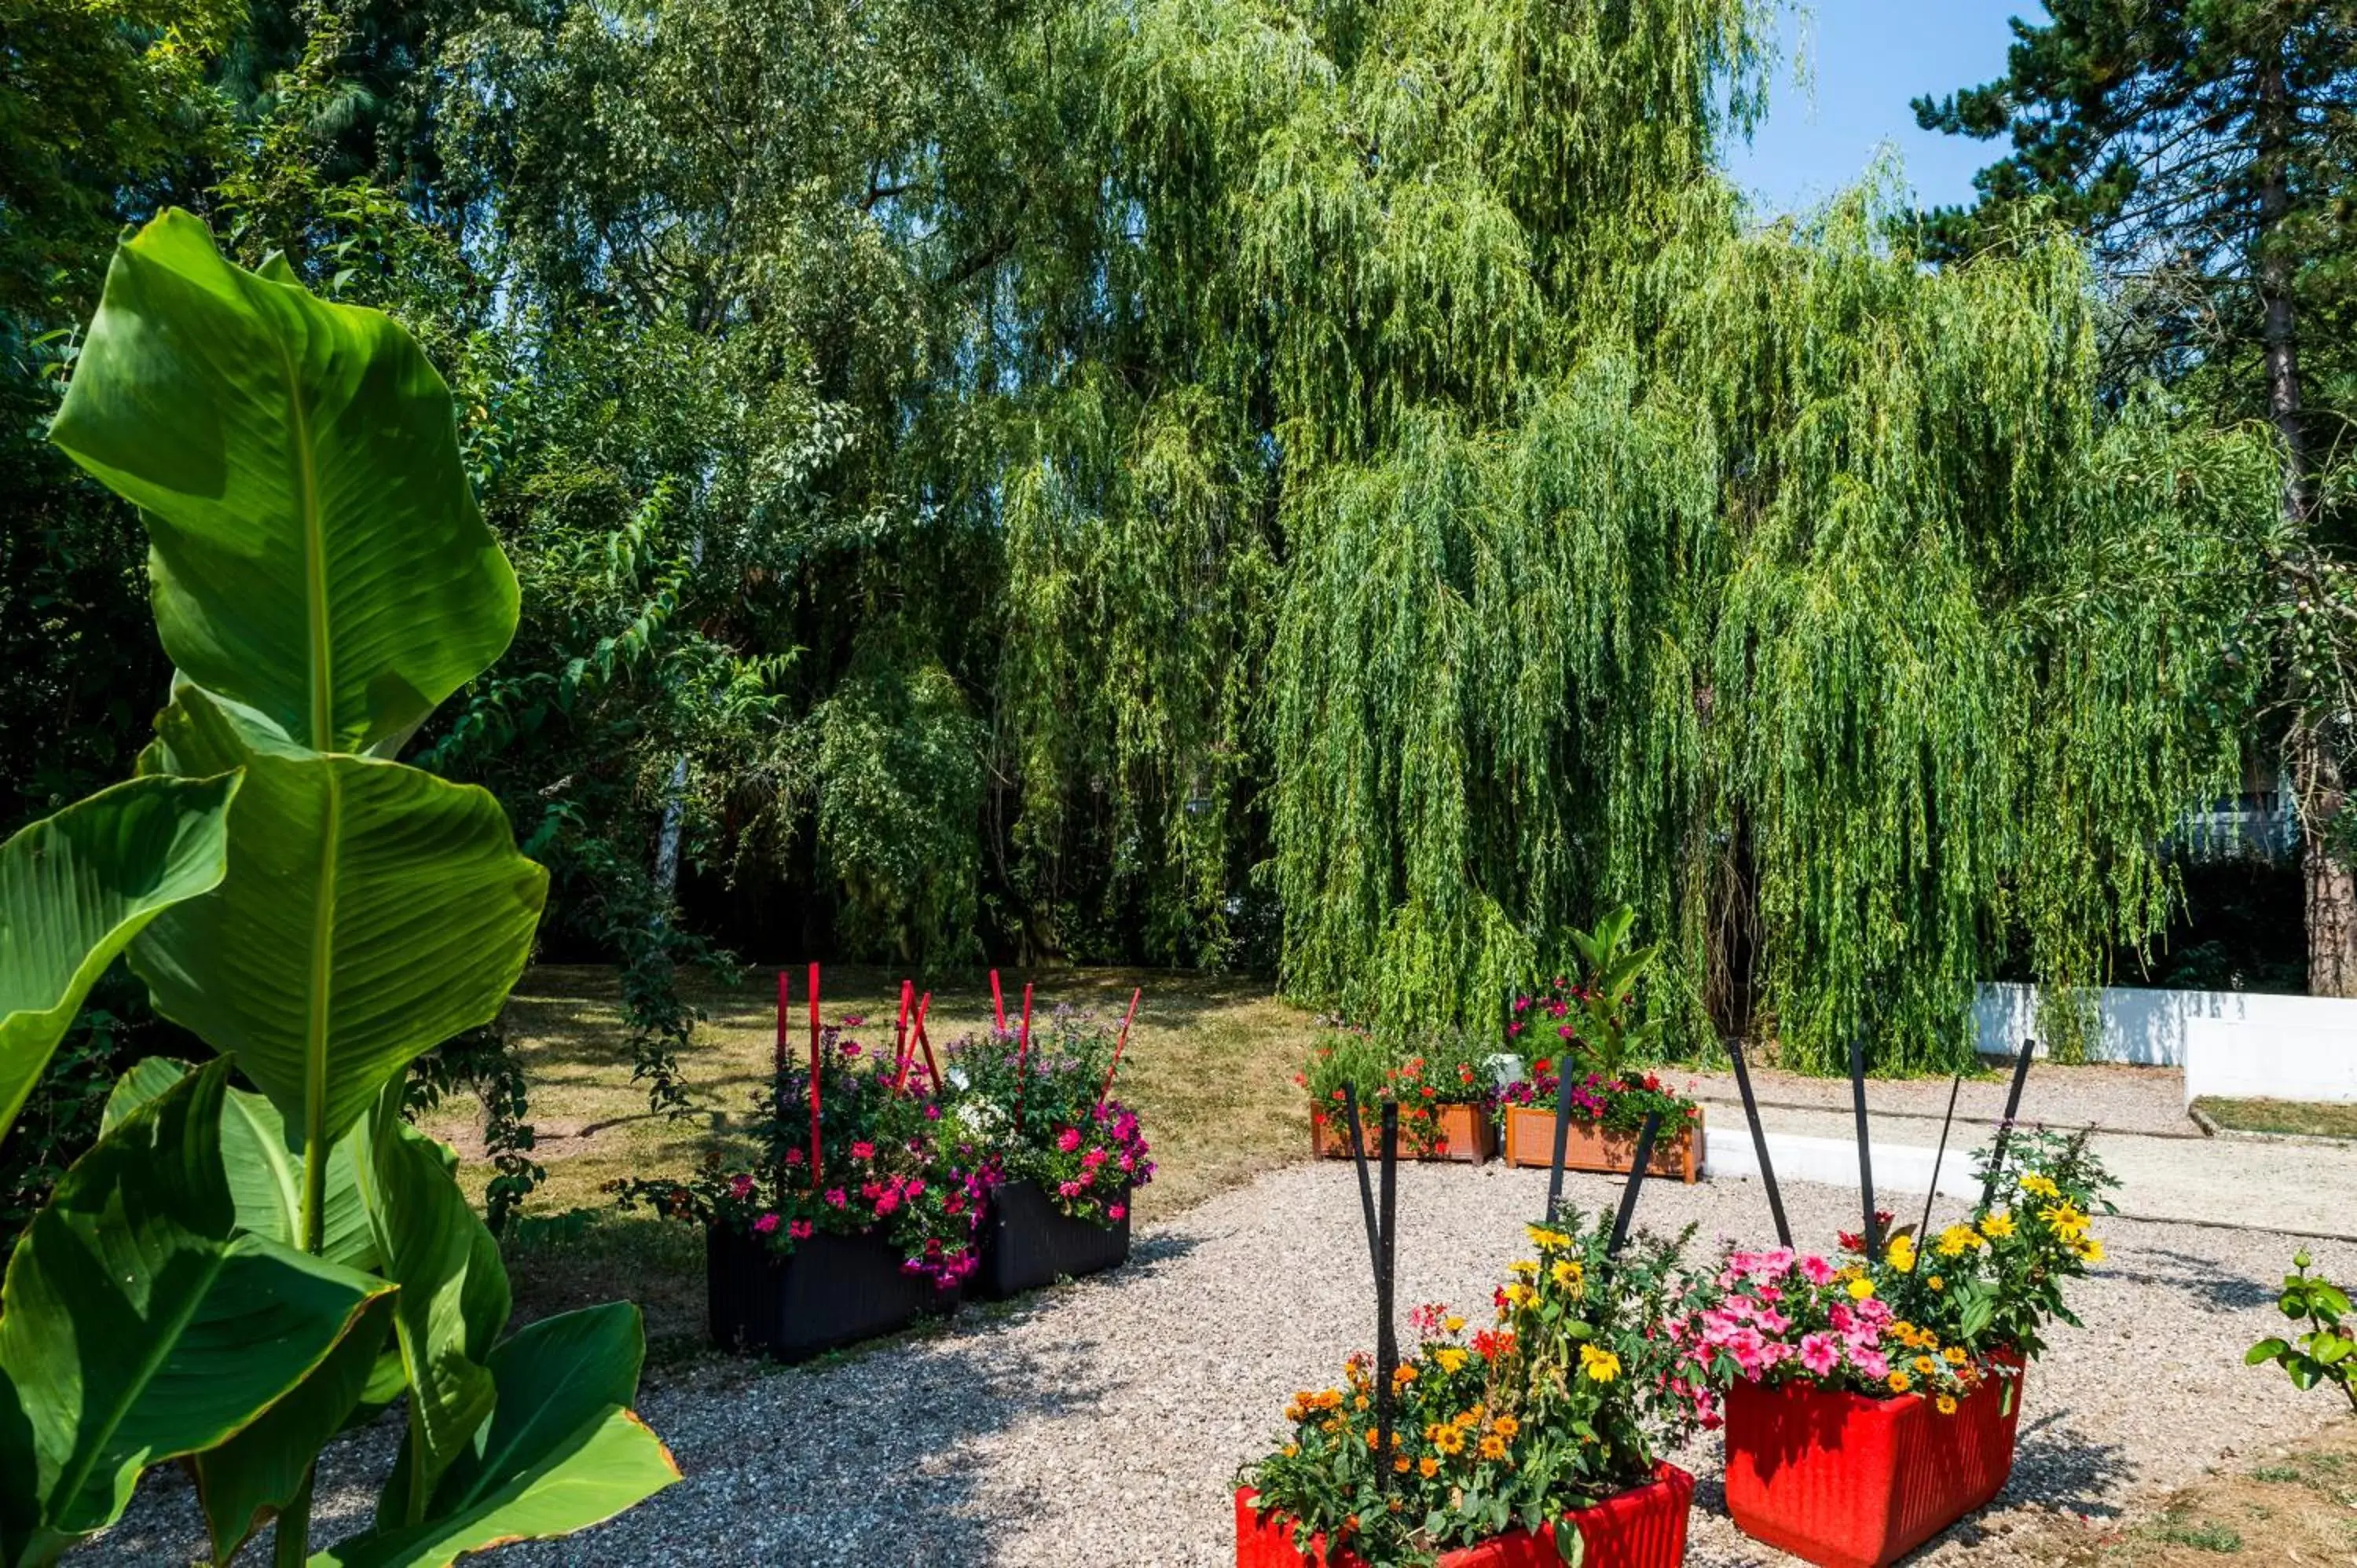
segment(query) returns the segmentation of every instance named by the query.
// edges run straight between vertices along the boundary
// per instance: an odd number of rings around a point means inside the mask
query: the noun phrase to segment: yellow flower
[[[1297,1444],[1286,1444],[1282,1451],[1283,1455],[1288,1459],[1298,1455],[1299,1448]]]
[[[2040,1209],[2040,1216],[2058,1235],[2067,1240],[2074,1240],[2085,1231],[2089,1222],[2087,1215],[2067,1203]]]
[[[1379,1439],[1379,1434],[1374,1429],[1370,1429],[1364,1434],[1364,1442],[1366,1446],[1372,1450],[1378,1446]]]
[[[1894,1393],[1906,1393],[1911,1386],[1912,1380],[1905,1370],[1893,1370],[1889,1374],[1888,1384]]]
[[[1542,1251],[1550,1251],[1570,1247],[1573,1239],[1563,1230],[1537,1225],[1526,1226],[1526,1234],[1533,1244]]]
[[[1910,1236],[1899,1236],[1890,1241],[1887,1250],[1887,1260],[1891,1267],[1903,1273],[1912,1272],[1915,1266],[1917,1255],[1914,1240]]]
[[[1498,1417],[1494,1423],[1493,1430],[1502,1438],[1510,1441],[1519,1434],[1520,1424],[1516,1417],[1510,1415]]]
[[[1411,1468],[1411,1462],[1405,1455],[1394,1458],[1393,1468],[1395,1473],[1405,1473]]]
[[[1478,1450],[1479,1456],[1483,1459],[1494,1461],[1505,1458],[1507,1455],[1506,1442],[1493,1434],[1481,1439]]]
[[[1436,1427],[1429,1435],[1434,1447],[1440,1455],[1453,1456],[1462,1451],[1465,1440],[1462,1432],[1452,1424]]]
[[[1938,1369],[1939,1363],[1932,1356],[1923,1355],[1914,1359],[1913,1365],[1917,1372],[1928,1376],[1934,1374]]]
[[[1943,1290],[1944,1286],[1944,1282],[1942,1276],[1935,1274],[1928,1277],[1927,1283],[1933,1291]]]
[[[1873,1297],[1876,1289],[1870,1279],[1857,1278],[1850,1281],[1847,1287],[1847,1293],[1853,1299],[1862,1301]]]
[[[1413,1382],[1418,1374],[1415,1367],[1411,1364],[1404,1364],[1394,1369],[1393,1375],[1395,1384],[1404,1385]]]
[[[1943,1352],[1943,1358],[1951,1366],[1962,1366],[1966,1359],[1966,1354],[1961,1347],[1951,1347]]]
[[[1992,1240],[2005,1240],[2013,1235],[2015,1229],[2014,1221],[2008,1211],[1996,1210],[1983,1218],[1980,1223],[1980,1229],[1983,1234]]]
[[[1504,1295],[1509,1306],[1519,1307],[1527,1305],[1536,1300],[1536,1292],[1528,1284],[1517,1281],[1505,1287]]]
[[[1439,1468],[1438,1460],[1426,1455],[1417,1463],[1417,1470],[1420,1476],[1428,1479],[1435,1476]]]
[[[1956,1224],[1944,1228],[1938,1243],[1938,1251],[1943,1257],[1956,1258],[1969,1251],[1985,1245],[1982,1237],[1967,1225]]]
[[[1452,1315],[1444,1319],[1443,1325],[1445,1331],[1452,1335],[1461,1332],[1465,1326],[1466,1321],[1462,1316]]]
[[[1453,1374],[1462,1369],[1469,1359],[1467,1350],[1454,1347],[1441,1348],[1433,1353],[1433,1359],[1445,1373]]]
[[[1518,1278],[1535,1279],[1540,1265],[1534,1260],[1520,1260],[1510,1263],[1509,1273]]]
[[[1936,1407],[1941,1414],[1953,1415],[1958,1408],[1958,1402],[1953,1396],[1943,1392],[1938,1395],[1935,1402]]]
[[[1555,1283],[1564,1289],[1576,1291],[1580,1285],[1583,1275],[1582,1264],[1575,1261],[1559,1259],[1553,1264],[1550,1273]]]
[[[2098,1239],[2088,1237],[2076,1245],[2076,1250],[2079,1255],[2085,1262],[2095,1263],[2103,1262],[2105,1254],[2104,1245]]]
[[[1621,1366],[1616,1353],[1602,1349],[1592,1344],[1583,1344],[1580,1348],[1582,1369],[1590,1380],[1599,1382],[1609,1382],[1619,1374]]]
[[[1352,1402],[1353,1409],[1360,1411],[1364,1411],[1370,1407],[1370,1400],[1368,1396],[1362,1393],[1356,1396]]]
[[[2023,1176],[2020,1184],[2023,1189],[2034,1197],[2051,1198],[2059,1197],[2059,1189],[2050,1178],[2039,1173],[2030,1173]]]

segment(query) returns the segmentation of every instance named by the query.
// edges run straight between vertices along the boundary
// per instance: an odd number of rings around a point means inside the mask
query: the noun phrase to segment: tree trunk
[[[2284,467],[2281,505],[2296,547],[2309,520],[2313,500],[2304,434],[2292,290],[2293,263],[2279,243],[2290,203],[2287,165],[2294,120],[2281,48],[2256,70],[2258,181],[2254,272],[2263,312],[2263,350],[2270,420],[2280,438]],[[2357,997],[2357,875],[2332,842],[2346,792],[2335,745],[2346,718],[2337,711],[2314,712],[2319,703],[2331,705],[2332,693],[2295,688],[2291,757],[2300,823],[2309,993]]]

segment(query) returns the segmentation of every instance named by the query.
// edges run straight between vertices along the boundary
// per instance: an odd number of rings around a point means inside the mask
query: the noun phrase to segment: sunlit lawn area
[[[2195,1109],[2212,1118],[2220,1128],[2229,1131],[2357,1139],[2357,1104],[2320,1103],[2264,1099],[2234,1099],[2205,1096],[2195,1101]]]
[[[684,1225],[617,1211],[609,1185],[627,1176],[686,1175],[709,1149],[743,1156],[755,1098],[765,1091],[775,1040],[776,971],[754,970],[735,988],[692,979],[688,992],[708,1015],[680,1065],[695,1101],[692,1113],[677,1120],[650,1113],[644,1086],[634,1082],[614,971],[594,966],[546,966],[530,972],[512,997],[509,1024],[530,1076],[532,1117],[547,1180],[528,1203],[511,1257],[521,1309],[535,1315],[625,1293],[642,1303],[658,1355],[689,1351],[701,1329],[703,1269],[701,1236]],[[1115,969],[1001,972],[1013,1017],[1028,978],[1041,1013],[1061,1003],[1118,1018],[1134,985],[1146,988],[1116,1091],[1142,1114],[1159,1170],[1135,1204],[1138,1219],[1148,1226],[1272,1166],[1307,1155],[1308,1130],[1300,1090],[1291,1081],[1317,1032],[1310,1015],[1273,997],[1267,981]],[[830,966],[823,972],[823,1013],[829,1021],[865,1016],[864,1035],[888,1046],[900,975],[879,968]],[[923,977],[933,992],[927,1032],[938,1047],[990,1021],[987,974],[976,972]],[[471,1101],[455,1100],[429,1125],[472,1160],[481,1149]],[[792,1046],[807,1048],[804,970],[793,971]],[[485,1171],[470,1162],[465,1181],[479,1196]]]

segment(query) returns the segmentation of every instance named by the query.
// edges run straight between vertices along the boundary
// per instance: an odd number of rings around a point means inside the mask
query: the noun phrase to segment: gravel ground
[[[1129,1268],[993,1311],[965,1310],[948,1327],[805,1370],[700,1362],[648,1388],[640,1409],[675,1450],[688,1480],[611,1524],[567,1541],[513,1548],[501,1560],[519,1564],[659,1564],[1223,1565],[1232,1562],[1231,1482],[1235,1465],[1272,1443],[1289,1391],[1331,1381],[1345,1353],[1371,1342],[1372,1290],[1353,1178],[1338,1162],[1275,1171],[1144,1236]],[[2029,1377],[2018,1466],[2001,1502],[1914,1561],[1981,1564],[2040,1561],[2024,1544],[2062,1513],[2109,1520],[2222,1460],[2320,1429],[2334,1412],[2328,1399],[2295,1397],[2278,1377],[2242,1368],[2241,1352],[2272,1316],[2270,1289],[2291,1247],[2281,1237],[2119,1220],[2104,1228],[2110,1259],[2075,1298],[2089,1329],[2057,1328],[2052,1353]],[[1402,1306],[1430,1298],[1478,1305],[1522,1244],[1519,1225],[1543,1204],[1544,1172],[1421,1165],[1405,1171],[1400,1199]],[[1640,1224],[1760,1241],[1769,1225],[1758,1187],[1731,1182],[1646,1187]],[[186,1483],[159,1472],[134,1513],[96,1554],[124,1562],[186,1563],[197,1530]],[[1712,1568],[1790,1563],[1737,1533],[1721,1510],[1716,1438],[1683,1457],[1701,1477],[1690,1563]],[[1797,1236],[1823,1243],[1852,1219],[1850,1191],[1795,1186],[1786,1195]],[[325,1520],[361,1521],[368,1503],[349,1479],[378,1460],[376,1434],[339,1453],[322,1487]],[[1572,1176],[1572,1200],[1593,1209],[1615,1198],[1617,1181]],[[2357,1266],[2357,1250],[2321,1247],[2319,1262],[2335,1273]]]
[[[2025,1086],[2020,1116],[2058,1128],[2072,1129],[2092,1124],[2105,1130],[2199,1138],[2203,1135],[2185,1113],[2182,1073],[2177,1069],[2104,1064],[2059,1068],[2034,1061]],[[1808,1077],[1755,1067],[1750,1073],[1755,1094],[1763,1105],[1851,1112],[1852,1093],[1848,1079]],[[1950,1084],[1934,1079],[1867,1081],[1867,1103],[1873,1118],[1922,1118],[1935,1123],[1923,1143],[1936,1142],[1936,1123],[1946,1113]],[[2002,1116],[2011,1071],[2009,1062],[2001,1070],[1963,1082],[1955,1101],[1958,1124],[1991,1125]],[[1696,1097],[1737,1107],[1735,1124],[1740,1124],[1740,1095],[1731,1073],[1693,1076]],[[1689,1081],[1688,1074],[1664,1073],[1676,1085]]]

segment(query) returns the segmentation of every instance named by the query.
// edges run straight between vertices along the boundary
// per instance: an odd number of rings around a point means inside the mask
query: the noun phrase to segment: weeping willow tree
[[[1232,961],[1274,930],[1285,986],[1301,1000],[1404,1026],[1489,1021],[1515,984],[1564,961],[1566,931],[1626,901],[1669,952],[1660,993],[1685,1047],[1738,1028],[1781,1038],[1792,1063],[1825,1065],[1862,1028],[1890,1069],[1960,1060],[1973,982],[2004,969],[2048,981],[2061,1011],[2164,922],[2176,895],[2169,844],[2183,811],[2233,775],[2248,693],[2221,657],[2257,600],[2276,473],[2263,438],[2201,427],[2154,399],[2099,400],[2084,261],[2068,242],[2030,231],[1935,269],[1894,237],[1889,175],[1812,217],[1758,224],[1717,170],[1762,103],[1770,8],[1746,0],[565,0],[526,13],[466,3],[439,58],[437,213],[501,302],[477,438],[514,482],[488,509],[559,538],[668,499],[682,522],[674,620],[760,676],[736,725],[607,725],[547,758],[555,782],[594,767],[635,782],[601,820],[680,810],[689,858],[803,914],[797,943],[899,956]],[[612,379],[597,399],[553,400],[546,368],[572,355]],[[560,441],[515,416],[537,408],[616,436]]]

